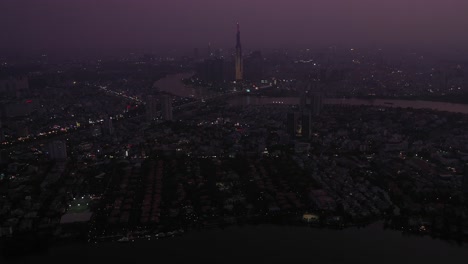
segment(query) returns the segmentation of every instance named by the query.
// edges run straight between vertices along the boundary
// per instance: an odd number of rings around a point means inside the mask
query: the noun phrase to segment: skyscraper
[[[147,121],[153,121],[157,119],[157,115],[158,111],[157,106],[157,100],[155,96],[150,95],[147,100],[146,103],[146,113]]]
[[[0,78],[0,94],[5,95],[12,97],[20,98],[23,95],[28,92],[29,88],[29,82],[28,77],[24,76],[18,76],[16,77],[4,78]]]
[[[320,91],[315,91],[315,89],[312,89],[312,84],[310,81],[306,83],[299,81],[296,88],[300,94],[300,102],[298,111],[293,113],[288,113],[287,124],[288,133],[296,138],[300,138],[304,140],[310,139],[312,132],[312,124],[313,116],[319,115],[322,107],[322,96]],[[292,127],[296,127],[293,131]],[[294,115],[298,117],[293,118]],[[291,123],[295,123],[294,125]]]
[[[208,43],[208,47],[207,52],[208,50],[207,54],[207,58],[210,58],[212,56],[212,52],[211,43]]]
[[[296,85],[296,89],[298,92],[300,97],[299,104],[299,108],[301,112],[306,110],[307,104],[307,98],[308,94],[307,92],[309,88],[309,84],[305,84],[301,81],[299,81]]]
[[[302,95],[301,98],[301,108],[308,108],[311,113],[312,116],[320,115],[322,107],[323,107],[323,95],[322,91],[318,86],[317,82],[309,82],[306,89]]]
[[[170,95],[164,95],[162,98],[161,106],[162,110],[162,115],[163,119],[167,121],[171,121],[173,119],[172,106],[172,99]]]
[[[286,125],[286,129],[291,138],[296,139],[301,139],[306,140],[310,138],[312,133],[312,116],[310,112],[306,110],[304,111],[296,111],[287,113]]]
[[[224,60],[221,58],[217,58],[213,57],[209,59],[206,59],[201,63],[198,65],[197,72],[197,76],[203,80],[208,82],[215,83],[219,83],[223,82],[224,78]]]
[[[320,115],[323,103],[323,96],[321,91],[312,91],[310,95],[311,101],[312,114],[315,115]]]
[[[114,128],[113,126],[111,117],[107,116],[104,119],[103,125],[102,126],[103,132],[107,135],[113,135],[114,133]]]
[[[303,139],[309,139],[311,135],[312,127],[312,119],[310,113],[311,112],[306,111],[302,113],[301,128],[301,135]]]
[[[264,60],[262,55],[260,51],[255,51],[251,53],[243,60],[243,79],[246,80],[255,81],[262,80],[264,77]]]
[[[294,111],[295,112],[290,112],[287,114],[286,127],[287,132],[291,138],[296,138],[297,136],[301,136],[302,130],[302,117],[300,112]]]
[[[235,64],[235,73],[236,81],[240,81],[243,80],[243,68],[242,53],[242,49],[240,39],[240,30],[239,23],[237,23],[237,32],[236,45]]]

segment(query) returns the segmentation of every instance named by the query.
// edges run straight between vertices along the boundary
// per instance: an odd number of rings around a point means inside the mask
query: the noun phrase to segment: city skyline
[[[3,56],[12,54],[53,53],[64,55],[115,54],[125,52],[153,52],[189,49],[196,47],[203,47],[210,42],[214,47],[233,48],[229,30],[235,22],[239,22],[249,29],[243,33],[245,45],[253,49],[286,47],[290,48],[303,47],[316,48],[330,45],[362,47],[401,48],[415,48],[432,51],[467,53],[468,40],[463,27],[467,22],[464,15],[468,10],[468,3],[456,0],[440,1],[377,1],[362,0],[348,1],[307,1],[295,0],[286,2],[278,1],[248,1],[224,2],[204,0],[194,2],[172,1],[168,2],[140,0],[130,2],[122,0],[93,2],[89,0],[64,2],[55,0],[36,1],[23,0],[0,2],[0,28],[8,40],[0,45],[0,52]]]
[[[296,263],[312,259],[321,263],[440,263],[442,259],[451,264],[468,257],[468,37],[463,26],[468,24],[466,0],[392,0],[288,0],[196,0],[3,0],[0,5],[0,195],[0,263],[11,261],[20,263],[69,261],[80,263],[124,262],[137,263],[147,259],[164,263],[211,262],[235,263],[252,262]]]

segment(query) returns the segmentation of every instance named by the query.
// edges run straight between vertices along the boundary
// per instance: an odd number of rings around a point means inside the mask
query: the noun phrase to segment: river
[[[342,105],[366,105],[371,106],[394,107],[422,109],[427,109],[468,114],[468,105],[464,104],[459,104],[444,102],[425,101],[415,100],[378,99],[368,99],[348,98],[344,99],[334,98],[323,98],[323,104]],[[290,105],[299,104],[299,98],[295,97],[266,97],[243,95],[229,100],[229,105],[265,105],[269,104]]]
[[[189,232],[182,236],[157,240],[131,242],[124,244],[116,242],[109,242],[97,244],[56,246],[50,249],[48,254],[39,256],[23,258],[18,263],[48,262],[79,263],[138,263],[142,261],[148,261],[156,263],[271,263],[296,263],[300,262],[321,263],[425,263],[465,263],[468,258],[468,245],[453,244],[428,237],[412,236],[407,236],[398,231],[384,230],[381,223],[377,223],[364,228],[350,228],[342,230],[323,229],[295,226],[280,226],[270,225],[248,226],[234,226],[223,229],[213,229]]]
[[[189,97],[199,99],[215,94],[213,91],[207,88],[203,87],[199,87],[195,88],[190,86],[185,85],[182,81],[183,79],[190,78],[194,73],[180,73],[178,74],[169,75],[157,81],[153,85],[153,87],[159,89],[157,90],[161,92],[165,92],[181,97]]]
[[[388,107],[396,107],[422,109],[429,109],[441,111],[455,112],[468,114],[468,105],[444,102],[413,100],[383,99],[366,99],[350,98],[346,99],[334,98],[324,98],[323,103],[328,104],[357,105],[364,105]],[[164,91],[182,97],[191,97],[199,99],[213,94],[215,94],[208,89],[199,87],[195,88],[184,85],[181,81],[182,79],[187,78],[193,75],[193,73],[182,73],[165,76],[166,77],[155,82],[153,86],[158,88],[160,91]],[[230,105],[254,105],[277,104],[291,105],[299,103],[299,98],[295,97],[265,97],[245,95],[239,95],[229,100]]]

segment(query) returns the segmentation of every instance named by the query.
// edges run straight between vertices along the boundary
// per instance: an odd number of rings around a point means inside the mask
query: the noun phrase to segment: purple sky
[[[0,54],[12,52],[24,53],[41,51],[82,52],[156,51],[159,47],[180,47],[189,50],[197,47],[202,51],[210,41],[214,47],[232,48],[235,44],[235,25],[238,20],[241,24],[243,47],[253,49],[284,47],[319,47],[324,45],[351,46],[412,47],[468,50],[468,0],[266,0],[239,0],[235,1],[215,0],[0,0],[0,30],[2,37],[0,43]]]

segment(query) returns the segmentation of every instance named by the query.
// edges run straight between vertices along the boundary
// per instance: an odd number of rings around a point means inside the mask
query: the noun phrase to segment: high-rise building
[[[58,140],[54,140],[56,141],[53,141],[48,144],[48,148],[49,158],[53,160],[55,160],[62,161],[67,159],[67,155],[66,144],[64,141]]]
[[[309,111],[297,111],[295,112],[291,112],[287,114],[286,127],[287,132],[291,138],[309,139],[311,135],[312,127],[312,116]]]
[[[235,76],[237,81],[239,81],[243,80],[243,69],[242,50],[240,38],[240,31],[239,22],[237,25],[236,50],[235,59]]]
[[[253,51],[243,62],[243,78],[246,80],[255,81],[262,80],[264,77],[264,60],[262,55],[260,51]]]
[[[301,81],[298,81],[296,84],[296,90],[299,94],[299,107],[300,111],[304,111],[306,109],[307,105],[307,97],[308,93],[307,91],[309,87],[310,86],[306,84]]]
[[[109,135],[113,135],[114,133],[114,129],[111,117],[108,116],[104,118],[104,120],[102,128],[104,134]]]
[[[313,115],[320,115],[322,107],[323,107],[323,99],[322,92],[320,91],[312,91],[309,96],[310,96],[311,111]]]
[[[218,58],[222,57],[222,49],[219,48],[215,49],[214,56],[214,57]]]
[[[171,121],[173,119],[172,100],[171,96],[169,95],[164,95],[162,98],[161,106],[162,114],[163,119],[167,121]]]
[[[3,95],[7,95],[7,96],[19,98],[29,90],[29,82],[28,77],[24,76],[20,76],[16,77],[12,77],[5,79],[1,78],[0,81],[0,94]]]
[[[311,126],[312,118],[310,112],[302,112],[301,127],[301,137],[304,139],[309,139],[311,135]]]
[[[214,58],[205,59],[202,63],[200,63],[198,68],[197,71],[197,76],[203,80],[208,82],[215,83],[221,83],[224,79],[224,60],[221,58],[216,58],[212,57]]]
[[[315,83],[309,83],[306,88],[302,92],[300,100],[300,105],[301,111],[309,110],[312,116],[320,115],[322,107],[323,107],[323,94],[321,90],[317,87],[318,83],[314,82]]]
[[[207,56],[208,58],[212,56],[212,52],[211,43],[208,43]]]
[[[146,115],[147,121],[153,121],[157,119],[158,110],[157,105],[157,99],[155,96],[151,95],[150,95],[146,101]]]
[[[302,134],[302,116],[300,112],[291,112],[287,114],[287,120],[286,125],[287,133],[293,138],[300,137]]]
[[[223,78],[225,81],[229,81],[231,82],[236,80],[235,71],[235,65],[232,60],[226,60],[224,61],[223,70]]]
[[[321,93],[317,91],[311,89],[312,85],[311,83],[297,82],[296,90],[300,93],[300,102],[298,111],[288,114],[287,122],[287,126],[288,134],[296,138],[306,139],[310,139],[312,132],[312,124],[313,116],[319,115],[321,110],[322,104],[322,100]]]

